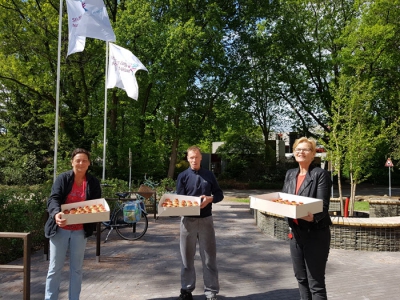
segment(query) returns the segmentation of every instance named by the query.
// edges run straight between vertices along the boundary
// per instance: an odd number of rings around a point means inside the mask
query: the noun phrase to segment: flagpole
[[[107,123],[107,86],[108,66],[108,49],[109,43],[107,40],[106,45],[106,54],[105,73],[105,91],[104,110],[104,131],[103,150],[103,168],[102,177],[103,183],[105,180],[105,174],[106,154],[106,147],[107,139],[106,141]]]
[[[62,22],[62,12],[63,0],[60,0],[59,7],[59,25],[58,46],[57,68],[56,94],[56,106],[55,127],[54,152],[54,168],[53,181],[55,181],[57,174],[57,163],[58,141],[58,135],[59,113],[59,101],[60,79],[60,66],[61,48],[61,44]]]

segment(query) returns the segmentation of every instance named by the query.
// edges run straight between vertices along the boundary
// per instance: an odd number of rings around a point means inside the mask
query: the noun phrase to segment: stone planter
[[[377,218],[354,217],[346,218],[339,216],[331,216],[332,223],[331,230],[332,235],[331,244],[331,248],[338,249],[372,251],[400,251],[400,216]],[[284,240],[288,240],[289,227],[283,216],[273,215],[266,212],[250,209],[254,217],[256,224],[260,230],[269,236]]]
[[[370,198],[370,199],[366,200],[369,202],[370,212],[370,217],[389,217],[400,216],[400,201],[398,200],[389,200],[381,199],[383,200]]]

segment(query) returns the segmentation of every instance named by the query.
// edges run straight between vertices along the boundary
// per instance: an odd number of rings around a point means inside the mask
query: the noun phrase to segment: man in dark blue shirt
[[[216,203],[222,201],[224,196],[213,173],[211,171],[201,168],[201,163],[202,157],[200,149],[196,145],[188,148],[187,153],[187,157],[190,167],[178,175],[177,182],[177,194],[181,195],[196,196],[202,199],[199,216],[182,216],[180,226],[180,248],[182,260],[181,275],[181,293],[178,299],[187,299],[192,300],[192,292],[195,288],[196,281],[196,277],[194,265],[194,259],[196,251],[196,244],[198,239],[199,245],[199,249],[203,267],[204,291],[206,298],[210,300],[217,300],[216,296],[219,291],[219,287],[218,272],[216,260],[216,245],[215,234],[212,215],[212,203]]]

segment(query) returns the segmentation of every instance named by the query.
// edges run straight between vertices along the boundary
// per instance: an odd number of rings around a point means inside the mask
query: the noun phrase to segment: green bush
[[[32,185],[39,184],[43,182],[47,179],[46,170],[41,167],[40,163],[34,155],[23,155],[17,160],[11,161],[0,169],[0,181],[5,184],[10,185]]]
[[[44,225],[46,218],[46,205],[47,199],[50,193],[51,184],[43,184],[45,185],[12,187],[2,186],[0,192],[0,232],[31,232],[32,251],[38,250],[43,246],[44,240]],[[0,238],[0,264],[7,263],[22,256],[23,254],[23,243],[22,239],[4,238]]]
[[[172,192],[176,190],[176,181],[171,178],[165,178],[161,180],[159,184],[156,188],[157,195],[157,199],[160,199],[164,193],[168,193]],[[173,191],[168,191],[171,190]]]
[[[102,197],[105,198],[116,198],[116,193],[121,192],[126,192],[129,190],[129,186],[128,182],[122,180],[116,179],[108,179],[104,182],[102,182],[102,188],[101,186],[102,192]],[[134,187],[131,188],[134,189]]]

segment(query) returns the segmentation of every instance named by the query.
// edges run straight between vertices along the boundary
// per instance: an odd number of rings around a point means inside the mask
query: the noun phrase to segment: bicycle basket
[[[138,194],[145,198],[146,199],[147,199],[153,196],[154,192],[155,191],[151,189],[151,188],[147,186],[142,184],[142,186],[141,184],[138,190]]]
[[[137,202],[130,201],[132,202],[128,202],[124,205],[123,212],[124,218],[124,222],[129,223],[134,223],[140,221],[141,215],[141,209]]]

